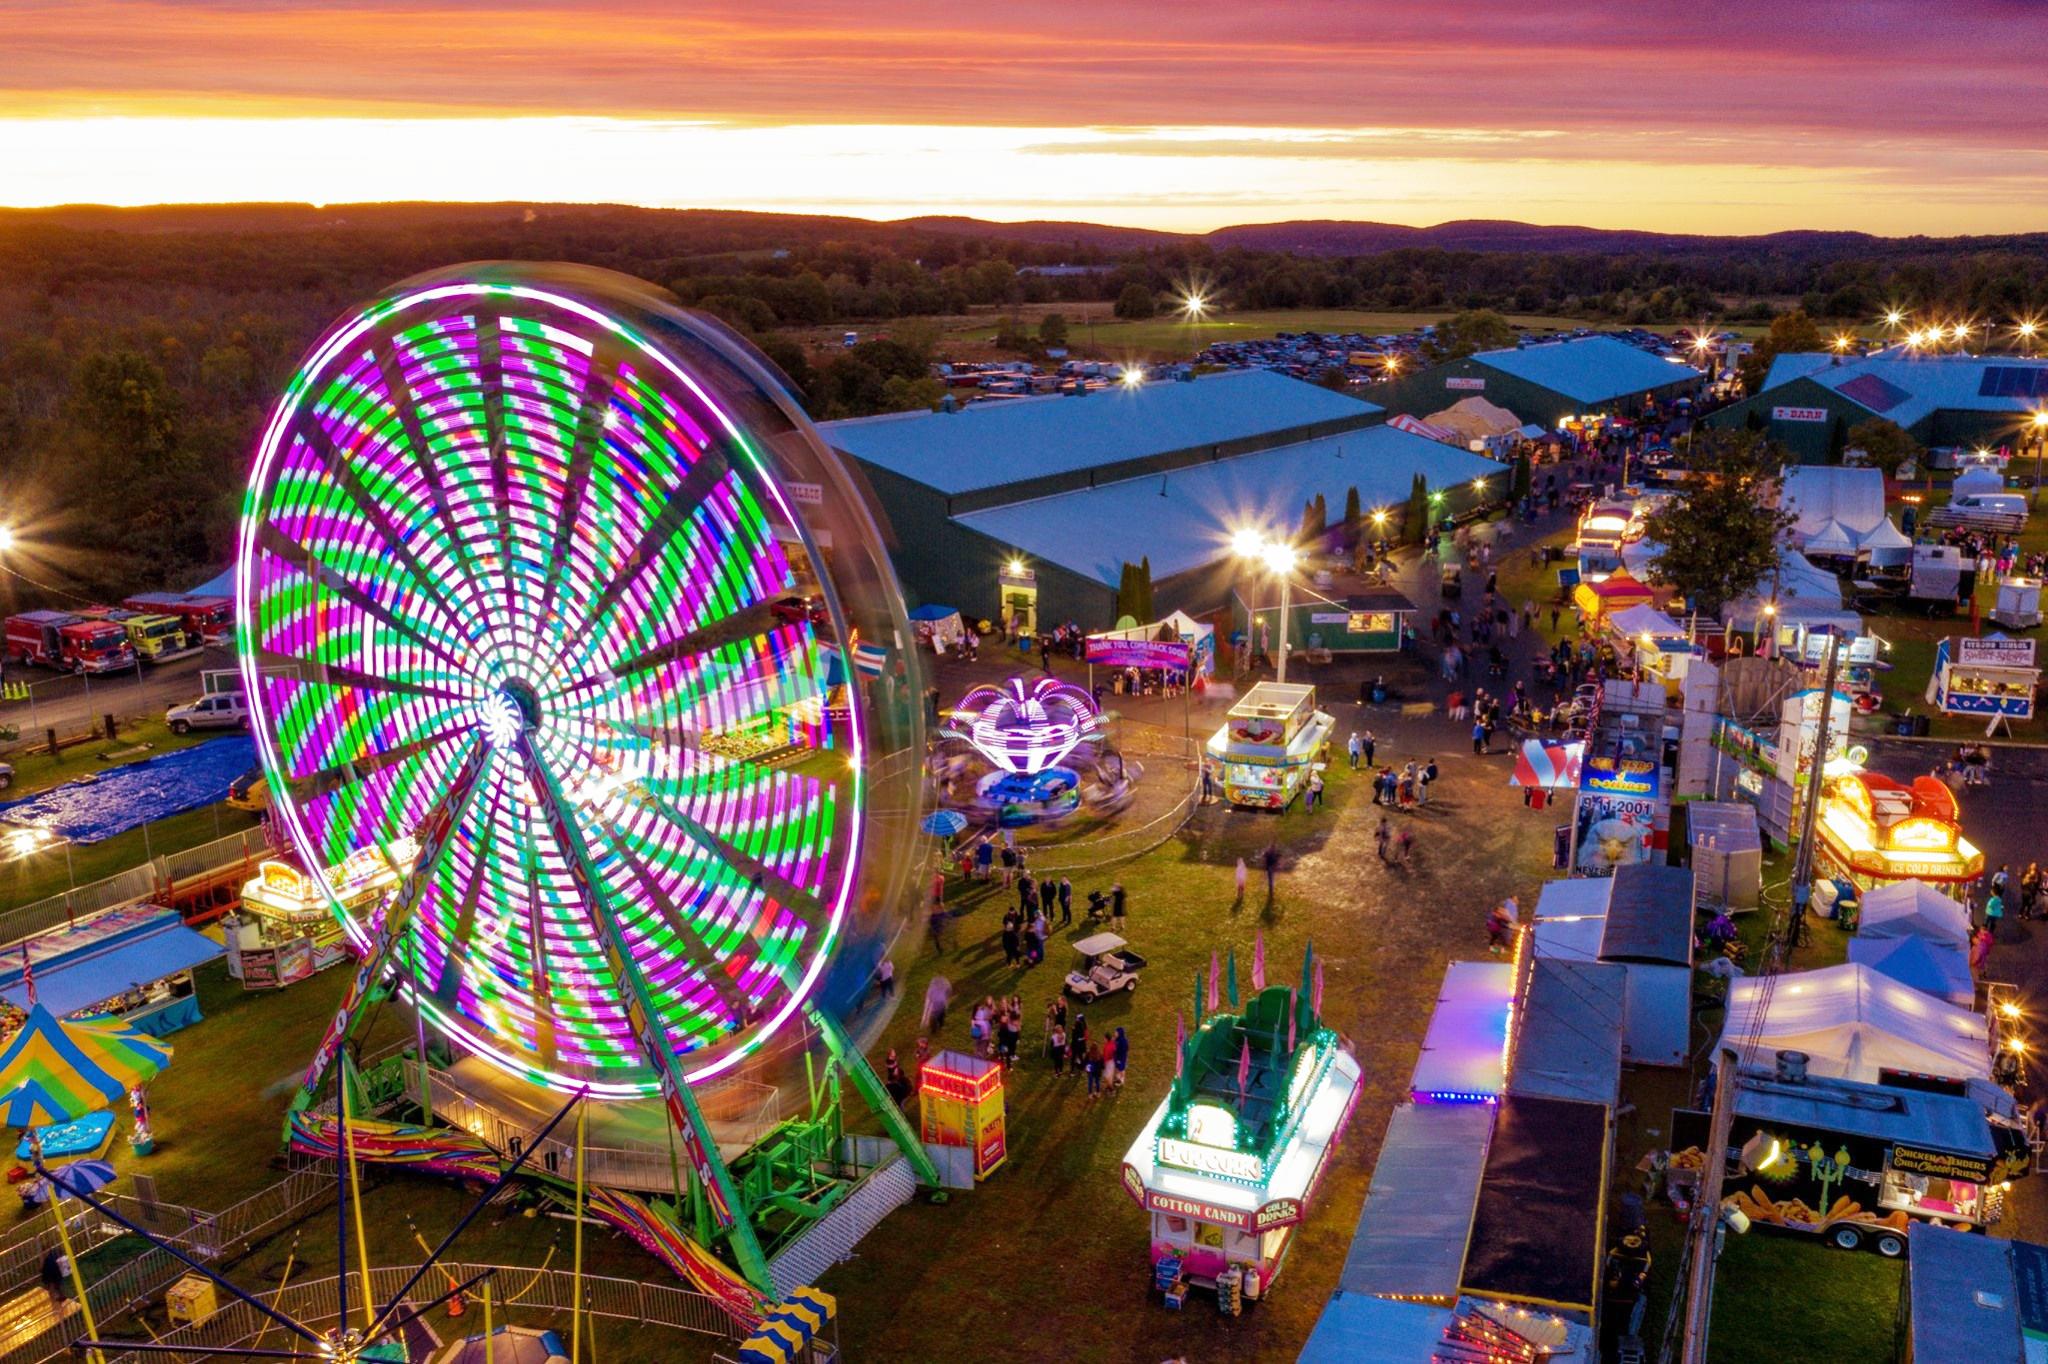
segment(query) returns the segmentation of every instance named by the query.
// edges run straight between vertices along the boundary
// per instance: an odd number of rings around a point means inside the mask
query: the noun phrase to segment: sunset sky
[[[0,203],[437,200],[608,201],[897,217],[936,211],[1001,219],[1068,218],[1186,230],[1308,216],[1422,223],[1473,217],[1717,232],[1849,227],[1890,234],[2048,230],[2048,6],[2025,0],[1713,0],[1470,0],[1420,5],[1351,0],[1100,0],[1093,4],[782,0],[396,0],[346,5],[283,0],[0,0]]]

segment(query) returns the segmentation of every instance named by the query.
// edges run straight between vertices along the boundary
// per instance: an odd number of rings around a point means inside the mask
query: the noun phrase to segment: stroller
[[[1110,896],[1099,888],[1089,891],[1087,898],[1087,920],[1091,923],[1102,923],[1110,917]]]

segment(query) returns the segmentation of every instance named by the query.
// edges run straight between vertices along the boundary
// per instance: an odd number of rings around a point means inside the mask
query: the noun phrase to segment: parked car
[[[11,763],[0,762],[0,790],[4,790],[11,786],[15,775],[15,769]]]
[[[183,735],[194,729],[214,728],[247,730],[251,721],[243,694],[238,693],[218,693],[167,709],[165,721],[173,733]]]

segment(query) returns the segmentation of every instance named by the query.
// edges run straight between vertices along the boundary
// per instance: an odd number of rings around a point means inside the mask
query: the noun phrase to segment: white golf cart
[[[1128,950],[1125,940],[1116,934],[1103,932],[1076,941],[1072,946],[1079,959],[1078,967],[1065,976],[1065,990],[1078,998],[1092,1000],[1115,992],[1135,989],[1146,962],[1142,957]]]

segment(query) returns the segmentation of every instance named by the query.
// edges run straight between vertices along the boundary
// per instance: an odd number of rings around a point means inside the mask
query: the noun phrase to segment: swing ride
[[[848,1199],[851,1182],[837,1178],[840,1081],[852,1081],[919,1185],[936,1186],[937,1169],[840,1020],[893,936],[915,799],[915,764],[877,762],[878,754],[917,747],[915,707],[869,703],[856,683],[857,644],[903,639],[902,608],[859,495],[769,367],[735,335],[636,280],[580,267],[463,266],[415,278],[339,322],[316,344],[267,422],[250,479],[237,558],[238,651],[255,736],[278,822],[361,958],[292,1102],[286,1136],[296,1150],[333,1157],[344,1189],[358,1161],[406,1164],[483,1183],[486,1191],[397,1296],[323,1332],[285,1322],[326,1360],[376,1359],[410,1312],[404,1299],[481,1208],[513,1180],[624,1229],[745,1321],[790,1288],[769,1261]],[[539,1133],[506,1149],[436,1121],[424,1083],[419,1124],[373,1120],[350,1050],[383,998],[397,997],[507,1094],[568,1097]],[[583,1124],[657,1102],[672,1140],[669,1199],[583,1186]],[[740,1077],[774,1084],[801,1063],[808,1114],[725,1150],[698,1097]],[[377,848],[399,875],[387,899],[347,903],[325,871],[361,848]],[[578,1108],[575,1181],[530,1159]]]

